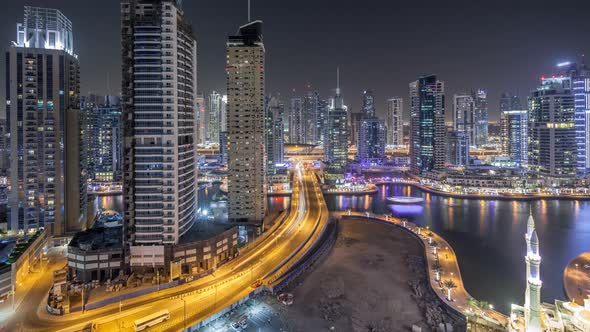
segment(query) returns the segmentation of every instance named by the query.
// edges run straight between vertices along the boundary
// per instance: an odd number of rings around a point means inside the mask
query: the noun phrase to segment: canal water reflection
[[[590,202],[546,200],[532,202],[471,200],[447,198],[426,193],[414,187],[403,185],[381,185],[377,195],[354,196],[332,195],[326,196],[328,206],[331,211],[371,211],[377,213],[389,213],[397,217],[404,217],[418,224],[429,227],[443,236],[453,247],[459,259],[459,263],[466,288],[476,298],[489,301],[502,312],[509,313],[511,303],[520,303],[524,302],[525,280],[525,250],[524,235],[530,206],[532,209],[540,242],[540,249],[542,257],[541,274],[543,282],[542,295],[544,301],[551,302],[555,299],[564,299],[563,282],[563,271],[568,262],[580,253],[590,250]],[[416,205],[392,205],[386,201],[387,196],[409,196],[424,197],[424,203]]]

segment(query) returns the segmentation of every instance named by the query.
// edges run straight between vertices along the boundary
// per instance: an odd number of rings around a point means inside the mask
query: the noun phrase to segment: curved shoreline
[[[337,212],[333,215],[346,219],[351,218],[358,218],[373,221],[392,226],[398,227],[403,230],[412,234],[415,238],[420,241],[424,248],[424,255],[427,260],[429,285],[443,303],[456,312],[464,316],[474,308],[468,303],[472,297],[464,287],[458,264],[457,256],[451,246],[439,235],[428,229],[423,228],[408,221],[404,222],[398,219],[387,216],[383,216],[370,213],[366,214],[355,212]],[[508,317],[500,312],[490,309],[486,310],[481,310],[483,323],[490,324],[497,327],[503,327],[508,325]],[[446,297],[446,291],[441,285],[442,282],[450,279],[458,286],[452,290],[452,301],[448,301]],[[438,281],[433,273],[433,267],[437,259],[443,270]],[[428,250],[433,248],[431,243],[437,243],[439,250]],[[442,257],[443,252],[446,255]]]
[[[470,194],[460,194],[441,191],[416,183],[400,181],[383,181],[374,184],[379,185],[386,185],[390,184],[395,185],[408,185],[419,189],[425,192],[440,196],[461,199],[484,200],[494,200],[517,201],[554,200],[583,201],[590,201],[590,196],[566,196],[562,195],[558,196],[554,195],[533,195],[497,196]]]

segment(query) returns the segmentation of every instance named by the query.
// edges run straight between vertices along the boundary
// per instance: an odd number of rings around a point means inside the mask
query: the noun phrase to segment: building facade
[[[386,125],[387,141],[387,145],[400,146],[404,146],[403,135],[403,98],[399,97],[394,97],[387,100],[387,118]]]
[[[266,137],[267,165],[267,174],[270,175],[276,174],[276,164],[283,163],[284,156],[283,125],[284,104],[276,97],[270,97],[267,103],[267,112],[265,133]]]
[[[559,184],[571,182],[576,174],[576,158],[577,154],[575,120],[575,100],[572,90],[572,80],[568,77],[551,77],[542,79],[541,85],[533,91],[529,99],[528,122],[528,165],[530,172],[545,179],[548,183]]]
[[[344,174],[345,168],[347,164],[348,154],[348,141],[349,137],[348,124],[348,115],[347,108],[344,104],[339,85],[339,73],[338,71],[337,86],[336,91],[329,110],[327,132],[324,148],[324,160],[328,165],[328,171],[337,174]]]
[[[455,94],[453,97],[453,130],[458,132],[465,133],[469,140],[470,144],[475,142],[474,127],[474,118],[475,104],[472,95],[466,94]]]
[[[528,110],[508,110],[501,113],[502,147],[503,155],[510,157],[510,159],[520,165],[524,165],[527,163],[528,151]]]
[[[122,100],[124,147],[123,197],[124,201],[124,217],[123,236],[129,251],[125,256],[132,269],[169,267],[163,253],[165,248],[178,244],[181,238],[193,225],[196,219],[197,193],[196,145],[197,139],[196,107],[197,57],[196,41],[190,24],[185,17],[179,1],[167,0],[122,0],[121,5],[123,71]]]
[[[105,182],[120,181],[122,176],[122,165],[123,161],[122,156],[122,115],[120,105],[118,98],[109,98],[112,96],[106,96],[104,101],[98,105],[91,104],[83,107],[87,118],[88,142],[88,173],[89,177],[92,181]]]
[[[289,117],[289,144],[305,144],[304,138],[304,123],[303,102],[300,97],[291,98],[290,104]]]
[[[445,144],[446,132],[444,119],[445,113],[444,82],[437,80],[436,75],[430,75],[426,76],[421,76],[417,81],[410,83],[411,114],[410,129],[410,169],[413,174],[424,174],[430,171],[444,168],[446,157],[446,151]]]
[[[228,180],[229,220],[236,221],[262,222],[266,212],[266,173],[265,128],[265,51],[262,36],[262,21],[254,21],[240,27],[236,35],[229,37],[227,44],[227,80],[228,102],[227,106],[228,118],[228,141],[229,163]]]
[[[474,113],[473,117],[474,129],[473,128],[474,136],[474,142],[475,146],[480,147],[488,143],[488,113],[487,92],[483,89],[479,89],[472,92],[472,96],[474,104]]]
[[[218,144],[219,142],[220,132],[222,131],[221,126],[222,112],[223,104],[222,95],[214,91],[209,95],[209,101],[208,106],[209,116],[208,137],[210,142]]]
[[[447,160],[451,165],[458,166],[469,166],[469,151],[470,149],[469,144],[470,140],[468,135],[464,132],[454,130],[448,132],[447,143]]]
[[[6,80],[7,148],[10,165],[9,177],[11,185],[9,196],[9,210],[10,216],[8,229],[13,232],[44,227],[48,228],[52,236],[60,236],[85,228],[87,219],[86,162],[84,117],[80,109],[79,89],[80,85],[78,57],[73,53],[73,39],[72,24],[59,10],[25,6],[23,23],[17,23],[17,39],[6,52]]]
[[[355,142],[357,149],[357,154],[356,158],[362,165],[367,166],[380,164],[384,161],[385,157],[386,131],[385,123],[383,120],[376,118],[376,111],[373,92],[367,89],[363,94],[362,111],[361,109],[362,117],[359,123],[357,143]]]

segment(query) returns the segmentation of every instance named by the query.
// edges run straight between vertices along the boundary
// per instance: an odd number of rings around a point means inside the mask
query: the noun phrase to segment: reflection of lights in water
[[[409,205],[405,204],[407,205],[391,205],[390,208],[391,210],[394,215],[399,216],[414,215],[421,214],[423,211],[423,207],[420,205]]]

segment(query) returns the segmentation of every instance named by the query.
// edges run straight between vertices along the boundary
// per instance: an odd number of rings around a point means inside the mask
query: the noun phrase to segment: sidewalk
[[[472,297],[464,287],[460,272],[457,258],[452,248],[442,237],[428,229],[423,228],[410,222],[387,216],[374,214],[366,212],[362,213],[358,212],[337,212],[333,215],[340,217],[347,217],[351,218],[356,217],[371,219],[381,222],[388,223],[401,227],[413,233],[423,242],[428,266],[428,271],[431,287],[442,301],[458,312],[466,316],[472,313],[474,308],[468,303]],[[481,318],[489,324],[504,326],[508,325],[508,317],[501,313],[496,311],[492,308],[487,310],[480,310]],[[451,301],[448,300],[448,289],[443,285],[451,280],[455,287],[451,288]],[[438,280],[435,269],[437,260],[440,266]]]

